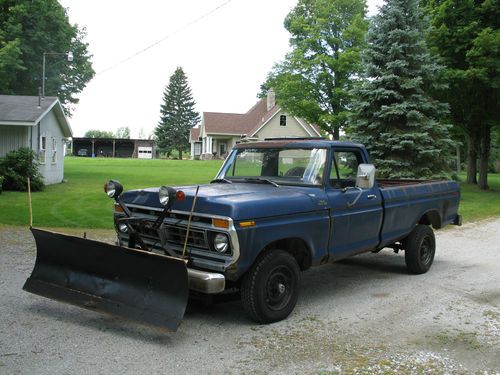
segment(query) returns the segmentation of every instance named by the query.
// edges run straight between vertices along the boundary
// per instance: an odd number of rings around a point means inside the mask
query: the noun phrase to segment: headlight
[[[123,190],[123,186],[117,181],[113,180],[109,180],[104,186],[104,190],[109,197],[112,198],[117,198],[121,194]]]
[[[228,250],[229,246],[229,242],[228,238],[225,234],[219,233],[214,237],[214,247],[217,252],[224,253]]]
[[[160,190],[159,191],[159,200],[162,205],[165,206],[167,205],[170,199],[169,190],[169,188],[165,186],[161,186]]]
[[[159,190],[159,199],[160,203],[164,206],[171,205],[175,199],[176,197],[176,191],[174,188],[165,186],[161,186]]]
[[[122,223],[118,225],[118,227],[119,231],[123,233],[127,233],[128,232],[128,228],[126,224],[124,223]]]

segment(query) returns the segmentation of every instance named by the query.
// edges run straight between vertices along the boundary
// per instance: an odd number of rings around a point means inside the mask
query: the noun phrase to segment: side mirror
[[[376,169],[374,165],[370,164],[359,164],[358,167],[356,181],[356,187],[363,189],[370,189],[374,186]]]

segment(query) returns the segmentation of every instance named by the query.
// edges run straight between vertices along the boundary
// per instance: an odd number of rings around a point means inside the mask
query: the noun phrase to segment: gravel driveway
[[[35,256],[35,244],[28,230],[17,227],[0,227],[0,374],[65,374],[154,373],[182,374],[229,373],[284,374],[389,373],[428,374],[443,373],[479,373],[500,374],[500,218],[437,232],[437,251],[434,265],[426,275],[410,276],[405,270],[403,254],[396,255],[390,250],[358,256],[342,262],[313,269],[304,273],[298,305],[287,320],[270,325],[256,325],[247,320],[239,300],[207,306],[190,304],[184,320],[177,333],[170,333],[53,301],[21,291],[22,285],[31,272]],[[111,239],[112,233],[102,231],[88,233],[89,237]]]

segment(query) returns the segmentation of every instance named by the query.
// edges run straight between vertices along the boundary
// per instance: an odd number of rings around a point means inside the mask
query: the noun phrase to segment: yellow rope
[[[187,246],[190,228],[190,226],[193,214],[195,207],[196,202],[199,189],[199,186],[197,186],[195,194],[192,205],[191,211],[189,216],[188,221],[186,232],[186,235],[183,249],[182,258],[184,259]]]
[[[30,179],[28,176],[27,181],[28,196],[29,212],[29,225],[31,229],[32,227],[33,222],[32,211],[32,205],[31,194],[30,183]]]

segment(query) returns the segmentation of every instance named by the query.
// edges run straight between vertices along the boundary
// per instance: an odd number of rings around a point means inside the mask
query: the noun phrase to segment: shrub
[[[4,181],[4,177],[0,175],[0,195],[2,192],[2,186]]]
[[[0,159],[0,174],[4,177],[3,188],[6,190],[10,190],[27,191],[27,177],[30,177],[31,190],[34,191],[42,190],[44,186],[42,176],[38,169],[39,165],[36,158],[36,154],[29,148],[21,148],[16,151],[9,152],[4,158]]]

